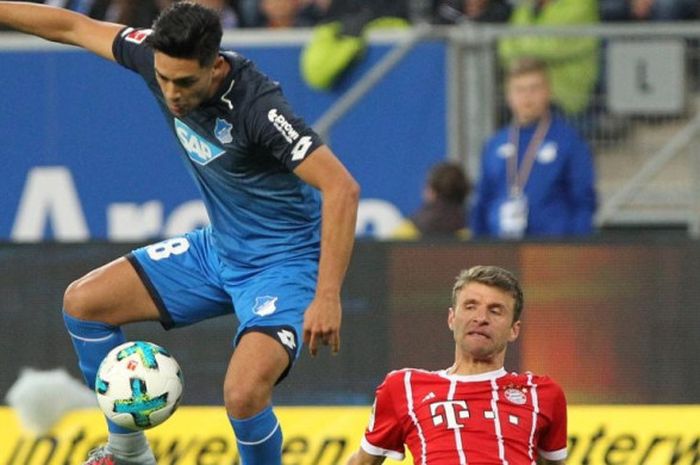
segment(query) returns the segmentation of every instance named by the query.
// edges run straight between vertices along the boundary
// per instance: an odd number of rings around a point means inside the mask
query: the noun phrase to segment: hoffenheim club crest
[[[271,314],[276,311],[276,303],[279,297],[273,296],[259,296],[255,298],[255,303],[253,309],[254,313],[260,316],[266,316]]]
[[[227,144],[233,141],[233,138],[231,134],[232,124],[221,118],[217,118],[216,122],[215,131],[215,135],[218,140],[223,144]]]

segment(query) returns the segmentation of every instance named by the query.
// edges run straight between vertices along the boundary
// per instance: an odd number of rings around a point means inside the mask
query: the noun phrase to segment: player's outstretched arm
[[[379,465],[383,463],[386,457],[381,456],[377,456],[371,455],[367,453],[363,450],[359,449],[356,453],[352,455],[346,465]]]
[[[359,185],[326,145],[318,147],[294,172],[304,181],[320,190],[323,198],[322,217],[321,250],[317,287],[314,299],[305,314],[304,327],[304,341],[308,346],[312,355],[316,355],[318,342],[331,346],[332,352],[338,352],[340,344],[340,328],[341,318],[340,291],[350,258],[354,241],[356,216],[359,200]]]
[[[95,20],[81,14],[68,10],[40,4],[0,1],[0,23],[14,29],[52,41],[79,46],[110,60],[114,60],[112,49],[112,44],[116,35],[125,26],[117,24]]]

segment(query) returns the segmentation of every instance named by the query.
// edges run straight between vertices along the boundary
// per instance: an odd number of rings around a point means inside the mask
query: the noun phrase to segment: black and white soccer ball
[[[100,365],[96,377],[95,390],[100,407],[109,420],[123,427],[134,430],[142,430],[151,428],[164,422],[174,413],[181,399],[184,385],[181,369],[172,355],[164,348],[154,343],[142,341],[132,341],[120,345],[109,352]]]

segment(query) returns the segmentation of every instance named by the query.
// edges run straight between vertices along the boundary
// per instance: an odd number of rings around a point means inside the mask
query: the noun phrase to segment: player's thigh
[[[210,318],[233,313],[233,304],[230,296],[223,288],[219,274],[220,270],[220,263],[215,251],[212,247],[209,230],[196,230],[185,235],[134,250],[128,257],[140,276],[156,307],[162,324],[166,329],[185,326]]]
[[[247,404],[253,404],[254,410],[268,403],[270,399],[273,386],[287,370],[290,362],[288,352],[273,338],[263,333],[251,331],[244,334],[240,339],[230,360],[225,379],[224,390],[227,405],[232,404],[240,406]],[[255,412],[246,412],[251,414]]]
[[[69,285],[64,295],[63,309],[73,317],[90,321],[101,321],[109,324],[118,325],[136,321],[153,320],[158,319],[158,311],[145,286],[134,268],[126,259],[122,257],[90,272]]]

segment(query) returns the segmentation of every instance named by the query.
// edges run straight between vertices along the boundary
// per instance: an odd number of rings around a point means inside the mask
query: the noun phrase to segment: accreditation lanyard
[[[527,147],[520,167],[518,167],[519,140],[520,132],[520,128],[517,124],[513,123],[509,132],[509,138],[510,146],[514,148],[514,154],[507,159],[507,178],[510,196],[514,198],[520,197],[530,176],[537,152],[549,129],[551,121],[550,115],[547,115],[540,119],[534,134]]]

